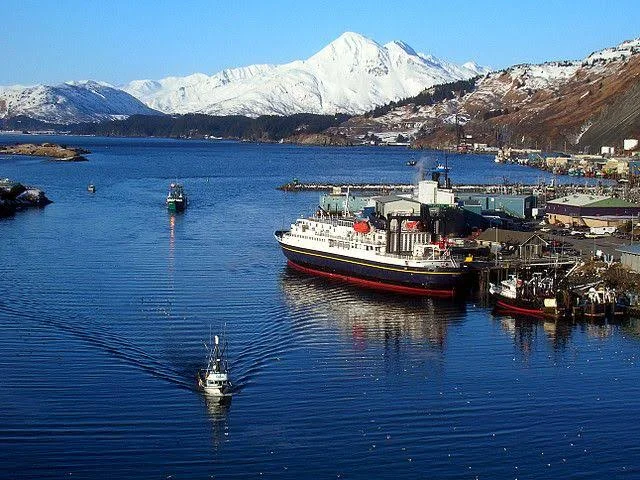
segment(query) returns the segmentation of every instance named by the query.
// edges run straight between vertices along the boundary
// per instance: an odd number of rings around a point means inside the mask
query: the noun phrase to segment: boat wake
[[[185,389],[194,390],[196,385],[185,377],[184,372],[155,357],[140,347],[107,330],[96,325],[88,318],[82,318],[78,315],[67,316],[65,322],[54,317],[14,310],[4,304],[0,310],[24,322],[25,320],[36,324],[41,327],[51,327],[82,341],[128,364],[143,370],[154,377],[171,383]]]

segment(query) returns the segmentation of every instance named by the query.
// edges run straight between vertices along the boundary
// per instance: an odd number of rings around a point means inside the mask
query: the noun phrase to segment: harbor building
[[[619,248],[617,250],[621,255],[621,263],[628,268],[636,273],[640,273],[640,244],[630,245],[626,245]]]
[[[510,216],[522,219],[531,219],[533,216],[533,211],[537,206],[537,200],[535,196],[531,195],[488,195],[474,193],[470,194],[459,194],[457,198],[460,206],[475,213],[479,213],[489,211],[502,211]]]
[[[504,247],[511,247],[514,252],[517,248],[518,257],[523,260],[530,260],[543,257],[544,252],[550,243],[540,235],[535,233],[507,230],[496,228],[489,228],[475,239],[479,246],[484,246],[489,247],[492,252],[499,252]]]
[[[592,227],[613,226],[617,227],[627,222],[633,217],[637,217],[640,213],[640,205],[617,198],[585,194],[575,194],[548,201],[546,207],[546,219],[549,224],[561,224],[573,226],[583,226]]]
[[[455,205],[455,197],[452,191],[447,189],[440,189],[437,181],[429,180],[424,180],[419,182],[418,187],[418,201],[423,204],[434,205]]]
[[[376,214],[385,218],[389,215],[403,213],[409,215],[420,215],[421,209],[421,204],[419,201],[409,198],[402,197],[395,195],[389,195],[385,196],[381,196],[371,197],[371,199],[375,204],[375,210]]]
[[[370,202],[371,197],[365,196],[347,195],[340,193],[333,193],[331,194],[323,195],[320,200],[320,208],[326,213],[333,215],[342,214],[345,209],[345,201],[348,197],[348,209],[352,212],[357,212],[363,210]]]

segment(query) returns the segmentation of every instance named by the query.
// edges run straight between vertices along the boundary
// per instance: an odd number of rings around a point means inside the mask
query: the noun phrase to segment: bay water
[[[311,182],[412,182],[417,172],[405,162],[418,159],[428,167],[445,160],[443,153],[377,147],[327,148],[217,141],[2,135],[0,142],[47,141],[89,148],[88,163],[62,163],[34,157],[0,157],[0,175],[43,188],[54,203],[43,209],[24,211],[0,222],[0,478],[490,478],[640,478],[640,326],[633,318],[616,324],[558,324],[499,314],[472,298],[450,300],[406,297],[370,292],[290,272],[272,233],[318,207],[318,192],[284,193],[275,188],[295,178]],[[195,372],[203,366],[210,332],[225,334],[235,394],[229,407],[212,404],[195,388]],[[495,164],[491,155],[448,155],[454,183],[486,183],[549,181],[549,175],[526,167]],[[164,203],[169,182],[183,182],[191,204],[184,214],[169,215]],[[96,193],[87,192],[88,183],[96,184]]]

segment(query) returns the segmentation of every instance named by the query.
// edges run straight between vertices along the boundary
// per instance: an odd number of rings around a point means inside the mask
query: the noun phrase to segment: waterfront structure
[[[535,233],[507,230],[496,228],[491,228],[486,230],[475,239],[479,246],[488,246],[495,253],[499,252],[503,246],[512,246],[517,249],[518,257],[523,260],[529,260],[542,257],[545,249],[549,246],[549,242],[540,235]]]
[[[618,252],[620,252],[621,263],[628,268],[636,273],[640,273],[640,244],[636,244],[634,245],[629,245],[623,246],[617,249]]]
[[[457,198],[460,205],[464,208],[468,209],[477,213],[485,211],[502,211],[510,216],[522,219],[531,219],[533,216],[533,209],[537,207],[537,200],[535,196],[531,195],[502,195],[480,194],[473,193],[471,194],[459,194]]]
[[[449,206],[455,204],[455,196],[452,190],[446,189],[441,189],[438,182],[433,180],[423,180],[418,183],[417,199],[421,204],[436,205],[442,205]]]
[[[358,212],[364,209],[371,201],[371,196],[365,196],[347,195],[340,193],[330,193],[332,194],[323,195],[320,200],[320,207],[326,214],[343,214],[346,206],[350,212]]]
[[[620,226],[631,218],[640,215],[640,205],[617,198],[585,194],[575,194],[548,201],[546,205],[546,219],[549,224],[560,224],[572,226],[586,226],[590,227],[613,226]]]
[[[393,195],[388,195],[384,196],[377,196],[371,198],[375,205],[375,210],[376,214],[386,218],[388,215],[393,214],[402,213],[408,215],[420,215],[421,209],[421,203],[415,199]]]

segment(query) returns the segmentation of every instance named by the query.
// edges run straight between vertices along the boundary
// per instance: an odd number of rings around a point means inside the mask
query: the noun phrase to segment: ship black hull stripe
[[[289,247],[281,244],[283,252],[287,259],[296,264],[327,272],[331,272],[365,279],[415,287],[433,289],[455,289],[463,279],[463,274],[459,271],[441,271],[437,272],[419,271],[408,269],[394,268],[362,262],[336,256],[325,254],[320,255],[303,249]]]

